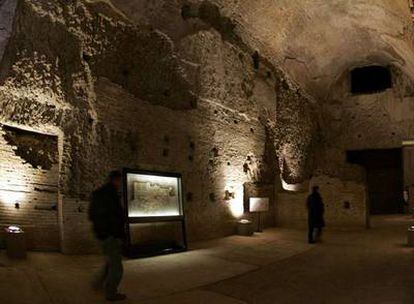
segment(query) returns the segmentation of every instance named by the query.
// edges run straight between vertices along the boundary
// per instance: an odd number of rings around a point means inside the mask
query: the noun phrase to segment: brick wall
[[[25,157],[31,153],[30,158],[36,158],[36,152],[43,155],[48,152],[40,149],[43,148],[36,146],[36,139],[45,142],[50,141],[50,152],[53,156],[58,154],[58,142],[57,137],[26,131],[16,128],[12,128],[2,125],[0,131],[0,226],[2,229],[7,226],[12,224],[16,224],[22,227],[26,233],[27,239],[28,249],[54,250],[60,250],[60,242],[57,207],[58,205],[58,194],[59,166],[57,162],[57,158],[51,160],[50,167],[42,168],[40,163],[30,163],[31,159]],[[15,136],[23,136],[25,141],[32,138],[37,138],[29,143],[33,144],[32,151],[22,150],[24,143],[18,140],[12,145],[6,139],[6,133],[13,129],[21,134]]]

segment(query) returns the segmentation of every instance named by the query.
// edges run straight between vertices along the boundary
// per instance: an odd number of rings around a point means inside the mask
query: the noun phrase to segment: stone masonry
[[[412,54],[412,21],[406,2],[343,0],[335,6],[324,1],[266,0],[249,1],[193,0],[130,1],[122,0],[0,0],[0,225],[21,224],[27,231],[31,248],[58,250],[68,253],[96,251],[96,245],[86,216],[90,193],[104,181],[108,171],[125,167],[182,173],[189,240],[198,240],[235,234],[237,219],[253,217],[245,209],[247,196],[262,194],[271,197],[271,211],[264,216],[266,225],[304,226],[306,222],[305,199],[310,185],[319,184],[327,206],[327,223],[332,227],[364,228],[367,219],[366,190],[363,168],[346,163],[346,150],[400,147],[402,140],[413,137],[413,92],[414,58]],[[376,94],[355,96],[349,93],[349,73],[352,68],[376,63],[391,68],[394,88]],[[381,13],[370,19],[372,8]],[[226,198],[226,191],[234,192],[234,197]]]

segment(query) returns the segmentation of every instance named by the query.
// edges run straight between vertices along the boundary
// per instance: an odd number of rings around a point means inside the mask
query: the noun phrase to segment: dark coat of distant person
[[[110,182],[93,192],[89,212],[89,217],[92,222],[95,235],[99,240],[104,240],[109,237],[112,237],[120,239],[124,239],[124,224],[125,226],[124,217],[124,213],[117,190]]]
[[[314,192],[308,196],[307,202],[308,216],[309,224],[311,227],[318,228],[322,228],[325,226],[324,215],[324,206],[321,195],[317,192]]]

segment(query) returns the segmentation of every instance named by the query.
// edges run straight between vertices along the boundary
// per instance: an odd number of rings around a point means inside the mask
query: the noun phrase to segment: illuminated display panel
[[[150,256],[175,252],[179,252],[187,250],[186,228],[183,204],[181,174],[177,173],[138,170],[123,168],[123,195],[125,207],[127,240],[126,241],[126,254],[131,258]]]
[[[131,173],[127,173],[126,180],[127,184],[128,216],[131,217],[155,217],[178,216],[182,216],[181,195],[181,179],[178,177],[163,176],[147,174]]]
[[[265,212],[269,211],[269,198],[265,197],[251,197],[249,200],[249,211],[252,212]]]

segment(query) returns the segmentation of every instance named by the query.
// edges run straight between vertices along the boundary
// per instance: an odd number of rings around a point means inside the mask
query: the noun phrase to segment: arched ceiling
[[[414,57],[412,37],[413,26],[408,0],[248,0],[207,0],[220,7],[221,14],[229,18],[236,24],[235,31],[245,41],[260,51],[262,55],[281,67],[307,91],[318,99],[325,99],[337,78],[351,67],[376,63],[397,66],[414,80]],[[134,21],[146,21],[176,36],[184,32],[185,23],[181,18],[179,9],[186,1],[176,0],[158,1],[156,6],[153,1],[141,0],[113,0],[112,2]],[[194,0],[190,2],[202,2]]]
[[[241,30],[249,36],[254,37],[258,45],[262,45],[268,55],[275,59],[292,77],[314,96],[324,98],[331,86],[343,72],[351,67],[375,63],[396,65],[410,75],[414,77],[414,54],[412,44],[412,19],[407,0],[337,0],[333,1],[319,0],[241,0],[235,5],[231,6],[225,11],[238,21]],[[226,0],[220,0],[222,7],[226,7]]]

